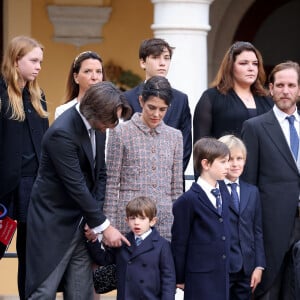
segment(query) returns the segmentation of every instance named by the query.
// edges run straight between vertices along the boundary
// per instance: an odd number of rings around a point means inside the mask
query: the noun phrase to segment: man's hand
[[[112,247],[119,247],[122,245],[122,241],[126,243],[129,247],[130,246],[130,242],[127,240],[125,236],[120,233],[117,229],[110,225],[108,228],[103,231],[103,238],[102,240],[107,246]]]

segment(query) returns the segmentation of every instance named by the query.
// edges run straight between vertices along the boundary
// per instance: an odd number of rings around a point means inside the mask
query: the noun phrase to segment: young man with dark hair
[[[154,76],[162,76],[166,77],[169,69],[174,48],[170,46],[167,42],[162,39],[156,38],[151,38],[143,41],[140,46],[139,53],[140,66],[145,72],[145,81]],[[184,149],[183,158],[183,171],[185,171],[189,162],[192,150],[191,123],[191,115],[187,95],[173,88],[172,91],[173,96],[172,101],[172,105],[169,107],[164,119],[165,124],[180,130],[183,136],[183,145]],[[144,83],[141,84],[130,90],[124,93],[125,96],[132,108],[133,112],[141,112],[142,110],[139,101],[139,97],[143,88]]]

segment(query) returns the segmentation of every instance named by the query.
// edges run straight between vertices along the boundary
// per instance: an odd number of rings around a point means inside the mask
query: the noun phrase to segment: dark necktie
[[[139,246],[141,243],[142,242],[142,238],[140,237],[136,237],[135,242],[136,242],[136,246]]]
[[[231,198],[234,206],[237,212],[238,210],[239,212],[239,197],[237,191],[237,183],[231,183],[227,185],[231,186]]]
[[[216,205],[218,213],[221,215],[222,211],[221,197],[220,190],[217,188],[213,189],[212,188],[211,192],[216,198]]]
[[[290,147],[293,154],[296,160],[297,160],[298,156],[299,144],[299,138],[296,129],[294,125],[295,117],[296,116],[292,115],[285,118],[289,121],[290,137]]]
[[[96,151],[96,147],[95,134],[95,130],[91,128],[89,130],[91,144],[92,148],[93,158],[95,161]]]

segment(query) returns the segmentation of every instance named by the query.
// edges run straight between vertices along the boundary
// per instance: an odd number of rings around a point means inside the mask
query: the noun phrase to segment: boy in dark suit
[[[246,160],[246,148],[244,144],[240,139],[233,135],[227,135],[220,138],[219,140],[227,145],[230,151],[229,170],[227,175],[223,182],[220,182],[220,185],[227,186],[231,199],[229,206],[230,224],[230,233],[231,237],[230,242],[229,274],[230,284],[230,300],[251,300],[251,292],[254,292],[262,277],[262,273],[266,265],[263,241],[262,225],[261,206],[259,192],[256,186],[247,183],[239,179],[243,171]]]
[[[87,243],[88,249],[93,260],[99,265],[106,265],[116,263],[117,271],[117,300],[153,299],[154,300],[175,300],[175,269],[169,242],[159,235],[158,231],[153,227],[157,220],[156,214],[157,210],[154,201],[147,197],[140,196],[129,201],[126,207],[126,221],[131,231],[127,234],[127,238],[130,242],[131,246],[124,245],[119,248],[107,248],[105,251],[98,240]],[[86,226],[86,237],[90,239],[90,229]]]
[[[151,38],[143,41],[142,42],[139,49],[139,56],[140,66],[145,72],[145,81],[154,76],[162,76],[166,77],[168,73],[174,48],[169,45],[165,40],[158,38]],[[169,108],[164,118],[164,121],[167,125],[177,129],[182,132],[184,148],[183,163],[183,171],[185,171],[189,162],[192,150],[191,121],[191,115],[187,95],[176,89],[172,88],[172,104]],[[139,100],[144,84],[144,82],[130,90],[125,92],[124,94],[132,109],[133,113],[142,111]]]
[[[196,183],[195,181],[190,189],[181,196],[174,202],[173,207],[174,222],[172,228],[172,240],[171,244],[175,263],[177,288],[184,289],[184,299],[189,300],[229,300],[229,272],[228,268],[229,246],[229,219],[228,206],[229,196],[224,187],[219,189],[218,180],[223,180],[227,173],[229,165],[229,149],[225,144],[213,138],[202,138],[195,143],[194,148],[194,167],[200,175]]]

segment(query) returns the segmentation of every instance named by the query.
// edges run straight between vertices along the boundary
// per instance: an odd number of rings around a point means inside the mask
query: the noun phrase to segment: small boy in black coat
[[[112,248],[104,250],[98,240],[87,242],[88,249],[93,260],[99,265],[106,265],[116,263],[117,271],[117,300],[133,300],[140,299],[163,300],[174,300],[176,288],[175,277],[175,269],[169,242],[159,235],[158,231],[153,227],[157,220],[156,216],[157,210],[154,201],[146,197],[137,197],[130,201],[126,207],[126,222],[131,230],[126,236],[130,242],[131,246],[124,244],[119,248]],[[89,238],[90,229],[86,226],[86,237]]]

